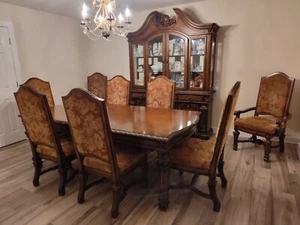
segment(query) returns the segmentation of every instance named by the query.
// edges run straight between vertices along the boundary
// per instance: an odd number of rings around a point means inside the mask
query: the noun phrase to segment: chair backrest
[[[108,77],[98,72],[95,73],[87,77],[88,90],[98,97],[101,98],[106,99],[107,78]]]
[[[106,107],[104,100],[99,98],[86,90],[77,88],[75,88],[66,96],[62,97],[63,102],[68,121],[76,151],[77,157],[79,161],[79,169],[84,170],[83,163],[84,157],[92,157],[100,160],[105,163],[110,164],[110,170],[114,178],[119,176],[119,170],[117,166],[116,157],[115,153],[113,150],[112,137],[110,125]]]
[[[235,83],[235,84],[231,89],[223,105],[223,106],[220,118],[218,123],[218,127],[216,133],[214,145],[214,153],[212,161],[210,167],[210,172],[212,173],[216,173],[216,166],[220,156],[225,146],[228,135],[229,129],[232,123],[234,112],[239,94],[240,90],[240,81],[239,81]]]
[[[148,82],[147,86],[146,97],[146,105],[147,107],[158,108],[164,108],[173,109],[174,103],[175,87],[175,83],[164,76],[158,76],[153,80]]]
[[[108,80],[107,85],[107,104],[111,104],[128,105],[129,103],[129,97],[130,85],[130,81],[126,79],[122,76],[121,75],[117,75],[112,78],[113,79]]]
[[[29,86],[33,88],[37,91],[41,93],[41,94],[45,94],[48,101],[49,106],[51,107],[55,106],[55,105],[51,89],[50,83],[48,82],[35,77],[31,78],[29,78],[24,84]]]
[[[288,116],[290,103],[294,85],[295,79],[291,78],[285,74],[281,72],[276,72],[261,78],[261,81],[257,100],[256,107],[255,115],[271,115],[279,119],[283,119],[287,114]]]
[[[31,87],[27,85],[21,85],[16,93],[14,93],[15,97],[20,113],[21,118],[25,128],[27,136],[31,142],[35,145],[44,145],[56,149],[61,148],[60,144],[55,128],[53,119],[47,99],[45,95],[41,94]],[[60,153],[56,155],[60,156]]]

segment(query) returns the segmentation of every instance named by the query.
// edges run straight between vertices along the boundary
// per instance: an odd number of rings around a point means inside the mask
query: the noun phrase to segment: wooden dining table
[[[193,134],[196,130],[196,123],[198,122],[200,113],[196,111],[170,109],[150,108],[142,106],[122,105],[107,105],[107,110],[114,141],[128,144],[146,149],[153,150],[158,153],[157,165],[160,172],[160,184],[158,200],[159,210],[165,210],[168,208],[169,200],[169,194],[168,190],[169,184],[169,153],[172,149],[173,146],[178,144]],[[52,107],[52,112],[53,118],[56,123],[60,123],[67,124],[68,122],[63,105],[59,105]]]

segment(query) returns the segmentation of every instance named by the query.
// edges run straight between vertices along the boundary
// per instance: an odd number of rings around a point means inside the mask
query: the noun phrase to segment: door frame
[[[1,21],[0,19],[0,27],[7,27],[8,29],[9,34],[11,43],[11,46],[13,58],[15,70],[17,82],[18,82],[18,86],[22,83],[22,79],[21,75],[20,66],[19,58],[16,41],[14,27],[12,22],[8,21]]]

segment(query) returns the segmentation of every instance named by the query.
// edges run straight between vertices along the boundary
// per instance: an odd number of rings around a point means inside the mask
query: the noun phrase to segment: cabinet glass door
[[[184,80],[185,69],[184,71],[185,63],[185,39],[182,38],[175,35],[169,35],[169,37],[168,44],[169,42],[168,51],[168,60],[169,66],[168,71],[169,69],[169,79],[173,80],[176,84],[177,89],[178,88],[184,88],[185,78]]]
[[[190,53],[191,51],[191,63],[189,83],[190,88],[194,88],[203,89],[204,75],[204,69],[205,47],[206,45],[205,38],[200,38],[198,39],[192,39]]]
[[[148,42],[148,63],[149,69],[148,67],[149,75],[149,80],[151,80],[160,75],[163,75],[163,50],[163,36],[161,35],[162,36],[158,36],[152,39]]]
[[[133,47],[133,61],[134,65],[133,70],[134,68],[134,85],[137,86],[144,86],[145,82],[144,63],[144,49],[143,44],[134,44]]]

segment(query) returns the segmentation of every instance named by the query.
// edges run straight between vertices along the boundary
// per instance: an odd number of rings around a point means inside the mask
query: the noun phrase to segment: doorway
[[[25,130],[23,125],[19,116],[19,112],[17,107],[13,93],[17,91],[19,84],[21,80],[20,77],[19,64],[18,57],[16,49],[16,44],[12,24],[8,22],[0,22],[0,147],[1,147],[26,139]]]

